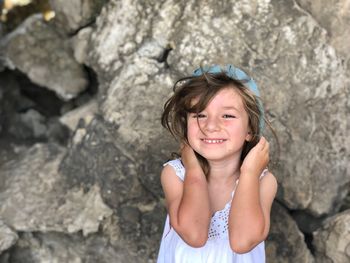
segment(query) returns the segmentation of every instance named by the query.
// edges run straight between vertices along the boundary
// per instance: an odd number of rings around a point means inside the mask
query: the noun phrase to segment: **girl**
[[[161,181],[166,200],[168,213],[158,256],[158,263],[189,262],[187,263],[265,262],[264,241],[268,235],[270,223],[270,209],[277,190],[276,178],[266,169],[269,159],[269,145],[265,138],[260,136],[266,122],[256,83],[241,70],[231,65],[223,67],[215,65],[208,68],[198,68],[192,76],[180,80],[175,84],[173,96],[166,102],[162,119],[162,125],[169,130],[174,137],[181,142],[181,158],[167,162],[161,174]]]

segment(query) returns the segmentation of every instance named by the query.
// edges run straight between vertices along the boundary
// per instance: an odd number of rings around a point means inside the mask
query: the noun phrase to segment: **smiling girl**
[[[181,144],[181,158],[170,161],[165,164],[161,176],[161,181],[166,200],[168,212],[157,263],[187,262],[194,263],[233,262],[238,263],[265,262],[264,242],[269,232],[271,206],[277,190],[276,178],[266,169],[269,159],[269,145],[265,138],[261,136],[265,121],[264,112],[256,83],[241,70],[231,65],[222,67],[215,65],[210,67],[197,69],[192,76],[181,79],[175,84],[173,96],[166,102],[161,122]]]

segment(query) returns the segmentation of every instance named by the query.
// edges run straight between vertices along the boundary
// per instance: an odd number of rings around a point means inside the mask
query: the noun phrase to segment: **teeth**
[[[205,139],[203,140],[207,143],[214,143],[212,144],[216,143],[220,143],[224,141],[225,140],[220,139],[222,140],[215,140]]]

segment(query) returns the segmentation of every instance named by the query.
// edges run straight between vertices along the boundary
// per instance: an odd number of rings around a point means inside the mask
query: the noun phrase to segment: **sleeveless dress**
[[[262,242],[249,252],[244,254],[238,254],[232,251],[229,243],[228,230],[228,219],[231,202],[234,194],[233,190],[231,199],[222,210],[215,212],[211,219],[210,227],[208,235],[208,239],[206,243],[203,247],[197,248],[192,247],[185,243],[182,239],[170,225],[169,215],[167,215],[158,255],[157,263],[265,263],[265,251],[264,242]],[[185,177],[185,169],[180,159],[175,159],[164,164],[164,165],[169,165],[173,167],[178,177],[183,181]],[[261,178],[266,174],[267,170],[266,168],[260,177]]]

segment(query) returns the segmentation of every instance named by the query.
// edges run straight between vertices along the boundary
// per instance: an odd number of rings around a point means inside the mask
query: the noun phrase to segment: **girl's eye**
[[[202,118],[206,117],[205,114],[199,113],[197,114],[193,114],[193,118]]]
[[[236,118],[234,115],[230,114],[225,114],[224,113],[223,118],[227,119],[228,118]]]

